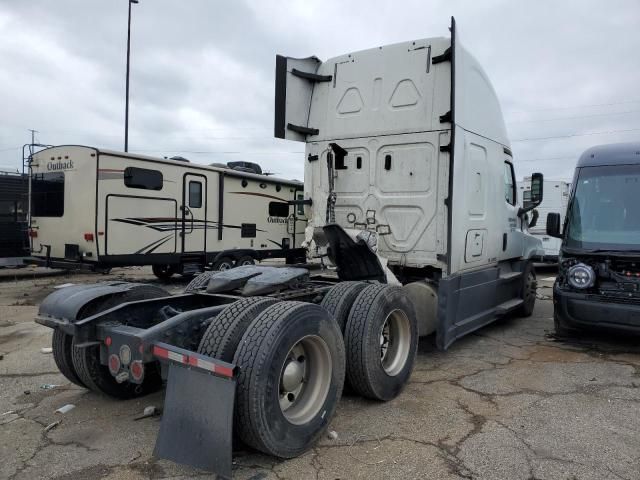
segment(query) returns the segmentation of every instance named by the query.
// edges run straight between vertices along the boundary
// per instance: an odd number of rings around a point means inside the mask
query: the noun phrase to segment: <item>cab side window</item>
[[[513,166],[509,161],[505,161],[504,166],[504,193],[506,202],[511,205],[516,205],[516,187],[515,176]]]

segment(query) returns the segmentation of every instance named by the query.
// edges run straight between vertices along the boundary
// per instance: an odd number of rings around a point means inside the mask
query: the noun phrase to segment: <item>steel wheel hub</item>
[[[303,424],[308,422],[320,411],[327,397],[331,381],[332,369],[332,358],[326,342],[319,336],[311,335],[303,338],[292,347],[286,357],[281,370],[279,386],[279,402],[282,413],[288,421],[294,424]]]
[[[409,321],[404,311],[398,309],[391,312],[387,317],[381,328],[379,337],[380,349],[380,358],[383,369],[387,375],[394,376],[400,373],[404,367],[408,358],[411,344],[411,331]]]

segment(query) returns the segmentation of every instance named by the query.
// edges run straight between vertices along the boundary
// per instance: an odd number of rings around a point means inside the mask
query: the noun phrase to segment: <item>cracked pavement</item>
[[[506,318],[457,342],[446,352],[437,351],[429,338],[421,340],[416,368],[405,391],[392,402],[378,403],[345,394],[330,428],[338,433],[338,439],[323,438],[315,448],[295,460],[282,461],[253,452],[237,452],[234,456],[234,478],[248,480],[271,479],[572,479],[640,479],[640,343],[637,338],[598,333],[563,342],[550,337],[553,327],[549,282],[543,282],[534,314],[529,318]],[[148,405],[162,406],[162,391],[141,399],[121,402],[107,399],[70,384],[58,373],[51,354],[42,354],[40,348],[50,346],[51,331],[32,322],[39,302],[58,284],[110,279],[122,276],[138,280],[153,280],[148,269],[119,269],[108,277],[86,273],[0,282],[0,417],[0,478],[14,480],[46,478],[65,479],[160,479],[215,478],[209,474],[151,457],[160,419],[132,420]],[[77,407],[62,416],[54,410],[70,402]],[[175,281],[168,290],[180,291],[185,282]],[[57,421],[61,423],[47,432],[44,427]],[[44,384],[58,385],[52,389],[41,389]]]

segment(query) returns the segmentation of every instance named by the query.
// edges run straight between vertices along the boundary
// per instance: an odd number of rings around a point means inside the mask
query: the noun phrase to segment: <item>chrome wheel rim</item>
[[[231,264],[227,262],[224,262],[220,264],[218,268],[219,271],[224,271],[228,270],[232,268],[232,266]]]
[[[409,356],[411,341],[411,334],[410,323],[407,316],[404,311],[397,309],[388,314],[380,330],[380,358],[383,369],[387,375],[392,376],[398,375],[403,369]]]
[[[280,408],[284,416],[290,423],[299,425],[309,422],[318,414],[324,404],[329,392],[332,372],[332,358],[327,344],[320,336],[310,335],[303,338],[290,349],[281,368],[279,387],[279,400]]]

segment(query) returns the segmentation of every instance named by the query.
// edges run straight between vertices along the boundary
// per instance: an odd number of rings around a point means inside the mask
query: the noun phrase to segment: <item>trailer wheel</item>
[[[147,394],[162,388],[162,383],[158,363],[145,364],[145,375],[142,385],[126,382],[118,383],[109,371],[108,366],[100,364],[100,345],[81,348],[75,347],[75,337],[72,343],[72,359],[74,368],[79,378],[86,387],[95,392],[120,399],[129,399]],[[145,285],[108,298],[95,304],[81,314],[84,318],[114,307],[122,303],[139,300],[164,297],[170,295],[164,289],[149,285]]]
[[[72,346],[73,336],[65,333],[61,330],[56,328],[53,332],[52,341],[52,351],[55,363],[59,370],[68,380],[77,385],[85,388],[86,386],[79,377],[73,365],[72,354]]]
[[[362,290],[370,284],[363,282],[340,282],[331,288],[325,296],[320,304],[324,308],[335,318],[342,332],[344,332],[348,316],[352,306],[357,297]]]
[[[234,264],[233,260],[229,257],[223,257],[214,262],[212,266],[212,270],[217,271],[225,271],[234,268]]]
[[[387,401],[396,397],[402,390],[408,381],[414,366],[417,351],[418,337],[415,309],[406,292],[401,287],[375,284],[366,287],[358,296],[351,309],[345,329],[345,341],[347,360],[347,379],[355,391],[365,397],[377,400]]]
[[[238,346],[250,323],[264,310],[278,301],[268,297],[249,297],[237,301],[229,305],[213,319],[203,336],[198,347],[198,353],[206,355],[231,363]]]
[[[282,458],[291,458],[299,455],[313,446],[329,423],[334,413],[342,392],[345,372],[345,354],[342,336],[336,323],[324,309],[318,305],[299,302],[279,302],[263,311],[251,324],[245,333],[234,357],[234,362],[239,368],[236,393],[235,414],[235,430],[244,443],[262,452]]]
[[[167,280],[173,276],[176,271],[175,266],[167,264],[165,265],[156,265],[158,264],[152,266],[153,273],[158,279],[163,280]]]
[[[517,310],[517,315],[523,317],[528,317],[532,315],[535,306],[537,287],[537,283],[534,266],[531,262],[528,262],[524,270],[521,296],[524,302]]]
[[[240,266],[255,265],[255,259],[252,257],[248,255],[242,257],[236,261],[235,266]]]

